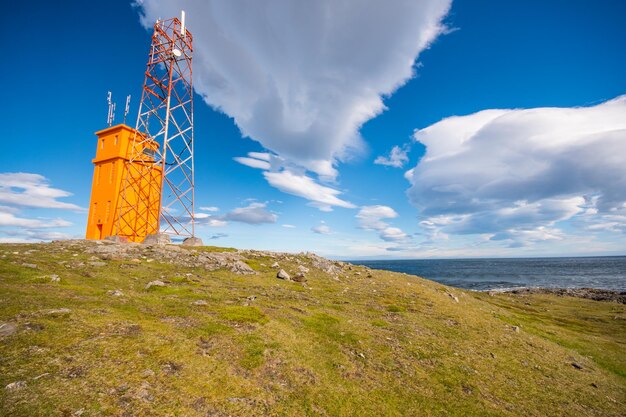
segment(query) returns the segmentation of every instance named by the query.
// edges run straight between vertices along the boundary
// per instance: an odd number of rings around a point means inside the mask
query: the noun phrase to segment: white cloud
[[[322,211],[332,211],[332,206],[337,206],[347,208],[355,208],[353,204],[341,199],[337,197],[342,192],[333,188],[321,185],[312,178],[302,172],[303,170],[287,162],[278,156],[267,153],[262,153],[250,152],[247,157],[237,157],[233,159],[238,162],[250,167],[265,170],[263,174],[269,184],[283,192],[310,200],[309,205],[316,207]]]
[[[387,227],[380,231],[380,238],[386,241],[401,241],[405,240],[408,236],[401,229],[393,227]]]
[[[493,241],[503,240],[517,246],[544,240],[560,239],[564,236],[558,228],[558,222],[573,221],[582,216],[587,227],[604,223],[608,227],[602,230],[621,230],[626,201],[626,96],[622,96],[592,107],[500,110],[487,110],[465,116],[448,118],[415,133],[415,139],[426,146],[426,153],[418,165],[405,174],[411,183],[408,194],[412,202],[420,211],[425,229],[449,235],[488,233]],[[609,221],[609,216],[618,216]]]
[[[200,207],[199,210],[204,211],[211,212],[215,212],[219,211],[219,208],[214,206],[210,206],[208,207]]]
[[[194,36],[194,88],[208,104],[232,117],[244,136],[248,136],[285,160],[288,165],[302,167],[304,171],[290,169],[291,173],[264,173],[270,183],[279,183],[284,191],[307,198],[310,190],[301,195],[283,184],[284,179],[295,176],[312,188],[306,170],[317,174],[321,180],[334,180],[338,174],[335,165],[364,149],[358,130],[365,122],[384,111],[383,97],[389,96],[414,75],[414,64],[419,54],[439,35],[447,31],[441,20],[449,10],[451,0],[377,0],[364,4],[359,0],[277,0],[270,2],[250,0],[229,1],[217,0],[144,0],[139,2],[143,25],[150,29],[158,17],[178,16],[181,9],[186,10],[188,28]],[[263,153],[237,158],[238,163],[270,171],[271,157]],[[327,194],[321,199],[333,202],[316,202],[318,206],[326,210],[334,206],[346,207],[352,205],[335,198],[337,191],[317,185],[315,192]]]
[[[391,207],[380,205],[375,205],[373,206],[366,206],[362,207],[356,216],[360,228],[367,230],[379,232],[379,236],[382,240],[389,241],[403,241],[407,239],[408,235],[398,228],[392,227],[382,219],[390,219],[398,217],[398,213]]]
[[[35,217],[27,216],[25,212],[30,211],[40,212],[44,209],[53,209],[70,210],[76,212],[82,212],[82,208],[74,204],[57,201],[61,198],[71,196],[70,192],[50,187],[48,179],[40,175],[29,173],[0,173],[0,203],[0,231],[0,239],[5,242],[34,242],[43,240],[64,239],[71,237],[65,233],[51,229],[69,227],[73,224],[65,219],[39,216]]]
[[[275,223],[279,219],[277,215],[266,210],[266,203],[250,203],[248,206],[235,209],[221,217],[222,220],[239,222],[256,225],[266,223]]]
[[[52,220],[48,219],[31,219],[18,217],[11,213],[4,212],[0,212],[0,227],[15,227],[37,229],[43,228],[66,227],[72,225],[72,223],[62,219],[56,219]]]
[[[318,208],[323,211],[331,211],[333,206],[348,208],[356,208],[353,204],[337,197],[342,193],[335,189],[318,184],[311,178],[302,174],[297,174],[288,170],[284,170],[280,172],[264,172],[264,176],[269,184],[283,192],[311,200],[310,205]]]
[[[332,233],[330,227],[323,223],[319,225],[311,228],[312,231],[317,234],[323,234],[328,235]]]
[[[402,147],[398,146],[394,146],[391,151],[389,157],[382,156],[378,156],[374,162],[376,164],[394,167],[398,168],[402,168],[407,161],[409,160],[408,155],[409,147],[406,145]]]
[[[226,223],[225,221],[213,218],[210,218],[205,224],[210,227],[222,227],[227,225],[227,221]]]
[[[250,167],[255,168],[266,170],[269,170],[271,167],[270,163],[266,161],[252,158],[248,157],[235,157],[234,160],[239,163]]]
[[[366,206],[362,207],[356,217],[358,219],[360,227],[367,230],[379,230],[386,227],[388,225],[380,219],[389,219],[398,217],[397,212],[391,207],[379,205],[375,205],[373,206]]]
[[[283,224],[282,227],[287,228],[296,228],[296,226],[295,225],[287,224]]]
[[[66,191],[50,187],[49,182],[46,178],[38,174],[28,173],[0,173],[0,203],[20,207],[38,208],[61,209],[77,211],[84,211],[84,209],[74,204],[58,201],[58,199],[71,196],[72,194]]]

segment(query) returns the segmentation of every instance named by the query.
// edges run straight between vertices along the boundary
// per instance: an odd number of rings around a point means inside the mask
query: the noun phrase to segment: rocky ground
[[[336,416],[513,415],[622,416],[626,407],[626,308],[620,298],[604,303],[531,290],[515,293],[482,293],[455,289],[416,277],[327,260],[311,253],[290,254],[220,248],[76,241],[21,245],[0,245],[0,416],[138,416],[169,415],[194,416],[303,415]]]
[[[553,295],[583,298],[598,301],[606,301],[626,304],[626,292],[622,292],[602,289],[586,288],[521,288],[508,291],[513,294],[549,294]]]

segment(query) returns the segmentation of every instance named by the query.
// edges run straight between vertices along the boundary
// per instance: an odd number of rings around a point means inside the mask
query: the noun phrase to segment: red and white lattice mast
[[[117,235],[132,241],[142,241],[146,236],[156,234],[195,238],[194,215],[194,145],[192,69],[193,36],[185,27],[185,15],[183,11],[180,19],[159,20],[155,23],[134,137],[129,152],[121,187],[118,217],[115,229]]]

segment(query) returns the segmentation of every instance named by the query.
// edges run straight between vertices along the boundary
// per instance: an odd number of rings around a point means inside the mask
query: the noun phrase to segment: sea
[[[491,259],[445,259],[413,260],[384,260],[350,261],[351,263],[363,265],[375,269],[387,270],[420,276],[446,285],[473,290],[505,290],[524,287],[557,288],[593,288],[626,291],[626,256],[613,256],[609,257],[582,257]]]

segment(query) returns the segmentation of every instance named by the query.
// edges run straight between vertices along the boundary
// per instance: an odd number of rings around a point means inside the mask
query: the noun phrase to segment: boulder
[[[277,274],[277,278],[285,280],[290,281],[291,279],[290,275],[284,270],[282,269],[280,269]]]
[[[0,337],[2,337],[9,336],[13,334],[17,331],[17,327],[13,324],[11,323],[0,323]]]
[[[119,243],[128,243],[128,239],[126,237],[120,236],[107,236],[104,240],[108,242]]]
[[[248,265],[245,262],[238,260],[231,265],[230,271],[240,275],[244,275],[255,274],[256,272]]]
[[[165,283],[159,280],[155,280],[150,282],[146,285],[145,289],[148,290],[153,287],[165,287],[166,285]]]
[[[274,262],[271,266],[271,268],[280,268],[280,266],[278,262]]]
[[[458,296],[457,298],[454,294],[450,293],[448,293],[446,294],[454,300],[454,301],[458,303],[459,301]]]
[[[200,238],[194,237],[191,237],[184,239],[182,243],[183,246],[204,246],[203,242]]]
[[[150,234],[146,236],[142,243],[142,244],[147,245],[164,245],[169,244],[171,243],[171,239],[169,235],[165,234],[157,233],[159,234]]]
[[[5,386],[5,389],[9,391],[16,390],[26,387],[26,385],[27,385],[25,381],[16,381]]]
[[[298,282],[306,282],[307,280],[306,275],[302,272],[298,272],[292,279],[293,281]]]

